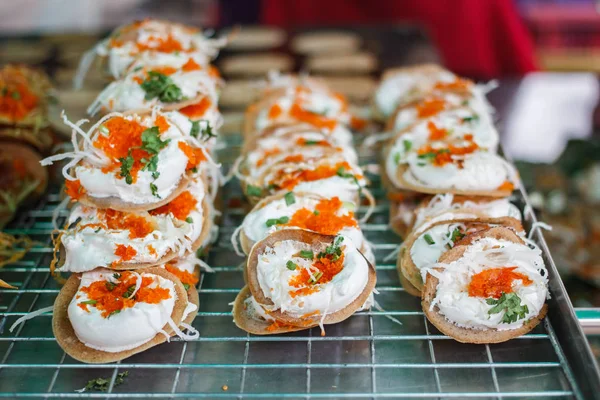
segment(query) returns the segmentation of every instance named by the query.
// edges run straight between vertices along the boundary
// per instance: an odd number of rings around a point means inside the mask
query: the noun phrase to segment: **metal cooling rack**
[[[384,257],[398,245],[399,239],[388,227],[388,205],[377,177],[373,177],[373,193],[378,199],[378,206],[370,222],[362,226],[366,236],[373,244],[377,259],[378,293],[376,299],[382,309],[362,312],[339,324],[327,327],[327,336],[321,338],[319,328],[283,335],[262,337],[248,335],[233,324],[230,304],[243,284],[240,257],[235,256],[228,238],[245,214],[238,184],[233,181],[223,189],[224,209],[219,239],[209,254],[209,263],[216,273],[203,273],[199,286],[200,310],[193,325],[200,331],[200,339],[188,342],[174,340],[115,364],[86,365],[72,359],[59,348],[52,334],[50,314],[30,320],[10,334],[7,329],[17,318],[33,310],[52,305],[60,287],[49,275],[51,216],[60,199],[56,188],[33,209],[22,213],[8,232],[28,235],[44,244],[34,249],[21,261],[2,269],[2,278],[20,289],[0,291],[0,397],[52,398],[57,397],[144,398],[357,398],[568,398],[587,399],[600,396],[600,384],[594,362],[552,262],[548,257],[552,296],[549,317],[532,332],[518,339],[495,345],[460,344],[442,334],[425,319],[418,299],[407,294],[399,284],[394,261],[384,262]],[[111,378],[107,392],[76,393],[90,380],[98,377]],[[240,136],[230,136],[219,159],[229,164],[239,149]],[[130,371],[123,385],[115,385],[116,374]],[[538,231],[537,241],[547,250]],[[389,317],[397,318],[403,325],[392,322]],[[374,161],[368,156],[363,162]]]

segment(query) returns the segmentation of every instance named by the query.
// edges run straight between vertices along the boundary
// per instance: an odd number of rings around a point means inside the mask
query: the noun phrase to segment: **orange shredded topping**
[[[176,219],[183,220],[187,218],[191,211],[195,210],[198,203],[197,199],[188,191],[185,191],[170,202],[156,209],[150,211],[150,215],[167,214],[171,213]]]
[[[428,121],[427,125],[429,132],[429,140],[435,141],[436,140],[441,140],[446,137],[448,133],[445,129],[441,128],[438,128],[432,121]]]
[[[333,96],[335,98],[341,103],[342,107],[341,106],[341,111],[344,112],[346,111],[348,106],[348,102],[346,98],[343,94],[339,93],[334,93]]]
[[[275,320],[266,328],[267,331],[272,332],[273,332],[282,328],[296,328],[295,326],[282,322]]]
[[[320,284],[330,282],[343,268],[344,254],[343,251],[337,260],[333,260],[333,256],[329,255],[317,258],[312,265],[319,271],[311,271],[313,277],[318,273],[322,273],[321,277],[318,279],[317,284]],[[291,286],[299,289],[288,292],[292,298],[307,295],[318,291],[317,287],[312,281],[311,273],[310,275],[306,268],[301,268],[299,273],[292,277],[287,283]]]
[[[432,153],[436,154],[433,160],[433,165],[438,166],[443,166],[449,163],[454,162],[452,155],[463,155],[470,154],[478,150],[479,146],[475,143],[470,140],[467,140],[468,144],[465,146],[456,146],[450,143],[447,148],[434,148],[429,144],[422,147],[418,150],[418,154],[421,155]],[[459,165],[462,166],[462,160],[457,160]]]
[[[16,173],[17,176],[22,179],[27,177],[27,169],[25,165],[25,162],[21,159],[14,159],[12,165],[13,163],[13,168]]]
[[[166,264],[165,269],[179,278],[179,279],[183,284],[187,284],[191,287],[196,285],[199,281],[198,277],[194,274],[187,271],[182,270],[171,264]]]
[[[131,79],[136,83],[141,85],[144,81],[145,80],[141,77],[139,76],[135,76]]]
[[[115,230],[129,230],[129,239],[141,238],[146,236],[154,231],[154,227],[152,223],[145,218],[141,216],[111,209],[97,210],[98,218],[103,219],[104,220],[108,229]]]
[[[198,103],[184,107],[178,111],[190,118],[195,118],[202,117],[211,106],[211,101],[207,97],[203,97]]]
[[[295,103],[292,106],[289,112],[290,116],[300,121],[308,123],[316,127],[331,130],[335,128],[337,124],[336,120],[327,118],[315,113],[302,109],[299,104]]]
[[[158,115],[155,120],[155,123],[158,128],[160,133],[162,133],[168,130],[170,126],[165,117],[161,115]]]
[[[170,34],[166,38],[162,38],[154,36],[149,37],[149,43],[135,43],[139,51],[154,50],[159,52],[170,53],[178,51],[185,51],[181,43],[177,40]]]
[[[202,162],[207,160],[206,156],[201,148],[193,148],[183,141],[178,143],[178,147],[182,150],[188,159],[188,163],[185,170],[188,170],[194,168]]]
[[[509,293],[513,292],[512,283],[516,280],[521,280],[524,286],[527,286],[533,283],[526,275],[513,271],[518,267],[489,268],[473,276],[468,286],[468,292],[471,297],[495,298],[496,299],[500,298],[503,293]]]
[[[443,90],[466,90],[470,88],[472,84],[470,80],[459,78],[455,78],[457,79],[452,82],[439,82],[434,85],[434,89]]]
[[[155,287],[149,287],[155,282],[154,278],[147,276],[142,277],[142,282],[140,287],[133,297],[123,297],[131,294],[135,287],[137,279],[135,275],[128,271],[120,272],[120,277],[117,283],[112,283],[107,280],[103,280],[94,282],[88,286],[79,289],[85,293],[90,300],[94,300],[96,303],[91,305],[101,311],[102,317],[107,318],[112,314],[131,307],[140,302],[151,304],[157,304],[171,297],[169,288]]]
[[[200,65],[196,63],[194,59],[193,58],[189,58],[187,62],[181,67],[182,70],[187,72],[196,70],[200,70],[202,69]]]
[[[275,119],[281,115],[282,114],[282,110],[280,106],[277,104],[275,104],[271,106],[268,113],[268,118],[271,119]]]
[[[210,66],[209,67],[209,76],[216,78],[220,78],[220,73],[217,67],[216,67],[212,65]]]
[[[336,175],[338,170],[343,166],[346,172],[351,170],[350,165],[346,162],[342,162],[333,166],[329,165],[321,165],[313,170],[306,170],[296,171],[289,173],[285,173],[280,179],[281,181],[280,188],[291,190],[298,184],[301,182],[309,182],[328,178]],[[272,183],[279,179],[276,178]]]
[[[33,92],[29,90],[29,85],[24,75],[19,71],[2,71],[0,74],[0,114],[9,119],[15,122],[19,121],[25,117],[36,108],[39,102],[38,98]]]
[[[281,149],[277,147],[265,151],[263,157],[259,160],[258,160],[256,165],[259,167],[263,165],[267,158],[268,158],[274,155],[281,153]]]
[[[498,190],[503,191],[513,191],[515,187],[513,183],[507,180],[508,181],[504,181],[498,188]]]
[[[390,201],[399,202],[403,201],[406,197],[405,194],[401,193],[394,193],[388,192],[386,196]]]
[[[82,186],[80,180],[66,180],[65,183],[65,191],[68,196],[71,197],[72,201],[75,201],[80,199],[86,192],[84,188]]]
[[[318,211],[318,215],[306,208],[302,208],[296,211],[286,225],[314,231],[326,235],[337,235],[344,227],[357,227],[358,224],[352,211],[340,216],[338,213],[344,203],[337,197],[332,198],[320,200],[315,207],[315,210]]]
[[[114,254],[119,257],[121,261],[128,261],[132,259],[137,255],[137,251],[132,247],[128,245],[117,244]]]
[[[364,129],[365,128],[367,124],[367,120],[353,116],[352,116],[350,121],[350,125],[352,129],[357,130],[359,131]]]
[[[167,66],[163,67],[155,67],[150,71],[166,75],[171,75],[178,71],[177,70],[177,69],[173,67]]]
[[[157,251],[156,250],[152,245],[148,245],[147,247],[148,251],[151,255],[155,256],[157,255]]]
[[[117,159],[127,157],[130,149],[134,162],[133,167],[129,170],[134,182],[136,182],[138,173],[143,167],[142,159],[151,156],[148,152],[139,148],[142,144],[141,135],[147,129],[136,121],[131,121],[121,117],[113,117],[105,122],[104,125],[109,131],[107,135],[102,134],[98,136],[93,145],[104,152],[113,162],[108,166],[101,169],[105,173],[119,169],[121,162]]]
[[[283,162],[296,163],[298,163],[304,160],[304,156],[302,154],[298,154],[296,155],[292,155],[286,156],[283,160]]]
[[[444,100],[439,98],[434,98],[432,99],[427,99],[422,102],[416,106],[417,114],[419,118],[427,118],[435,115],[442,111],[445,108],[446,104]]]

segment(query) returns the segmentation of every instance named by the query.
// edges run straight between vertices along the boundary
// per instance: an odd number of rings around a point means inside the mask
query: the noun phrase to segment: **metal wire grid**
[[[394,262],[383,262],[384,257],[398,245],[400,239],[388,229],[388,205],[378,179],[373,177],[373,191],[379,202],[371,221],[362,227],[368,240],[372,241],[377,260],[378,292],[376,299],[381,308],[362,312],[339,324],[326,327],[327,336],[322,337],[318,328],[289,334],[264,337],[247,335],[233,324],[229,305],[244,284],[240,264],[243,260],[233,252],[228,238],[247,211],[242,202],[239,187],[233,182],[223,189],[224,211],[219,239],[209,254],[209,264],[214,267],[215,274],[203,273],[199,286],[200,310],[193,325],[200,331],[200,339],[188,342],[174,340],[115,364],[87,365],[72,359],[59,348],[52,334],[50,314],[28,321],[10,334],[8,327],[21,315],[52,304],[60,288],[49,275],[51,215],[59,200],[57,187],[33,210],[22,213],[9,232],[29,235],[44,245],[29,252],[23,260],[3,269],[1,277],[20,288],[16,290],[0,290],[0,397],[23,397],[44,398],[85,396],[107,398],[299,398],[582,398],[570,368],[548,319],[531,333],[506,343],[491,345],[460,344],[442,334],[428,322],[421,310],[418,299],[407,294],[399,284]],[[76,393],[88,380],[99,377],[111,378],[107,392]],[[230,136],[219,159],[228,164],[239,148],[240,136]],[[130,374],[123,385],[115,385],[116,374],[127,370]],[[402,326],[392,321],[389,317],[400,319]]]

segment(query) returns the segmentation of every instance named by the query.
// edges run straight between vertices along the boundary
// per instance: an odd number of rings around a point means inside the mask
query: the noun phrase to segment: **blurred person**
[[[356,24],[377,24],[418,23],[428,31],[441,56],[446,67],[459,74],[483,79],[509,75],[521,75],[538,69],[534,54],[534,49],[531,37],[520,17],[513,1],[509,0],[376,0],[372,1],[352,0],[304,0],[300,1],[260,0],[260,23],[290,28],[313,26],[344,26]]]

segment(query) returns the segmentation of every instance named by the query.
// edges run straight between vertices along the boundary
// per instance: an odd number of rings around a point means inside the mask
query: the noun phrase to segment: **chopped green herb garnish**
[[[463,106],[467,106],[469,105],[469,101],[470,100],[466,99],[460,104]]]
[[[193,219],[190,217],[188,217],[184,220],[188,223],[193,223]]]
[[[157,98],[162,102],[167,103],[176,102],[182,100],[182,93],[180,88],[176,85],[174,83],[171,78],[161,73],[154,71],[149,71],[146,80],[141,83],[140,87],[146,92],[145,96],[145,100],[150,100]]]
[[[307,259],[313,259],[314,257],[314,252],[311,250],[301,250],[299,253],[299,257]]]
[[[449,233],[448,236],[453,243],[455,243],[465,237],[465,233],[464,235],[458,228],[456,228],[451,232],[453,233]]]
[[[347,178],[352,179],[357,186],[358,186],[359,192],[360,193],[362,192],[362,188],[356,176],[351,173],[345,172],[345,168],[341,165],[336,172],[336,175],[341,177],[343,178]]]
[[[314,284],[316,284],[320,279],[323,275],[323,272],[319,271],[317,273],[312,276],[311,277],[308,282]]]
[[[192,121],[192,126],[190,132],[190,136],[197,138],[200,131],[200,125],[199,121]]]
[[[342,254],[342,250],[340,246],[340,245],[343,240],[342,236],[337,236],[334,241],[332,245],[327,246],[324,252],[320,252],[317,256],[317,258],[324,258],[328,256],[328,255],[332,256],[332,261],[337,261],[341,255]]]
[[[156,198],[161,198],[159,194],[158,193],[158,189],[156,185],[154,183],[150,183],[150,188],[153,196],[158,197]]]
[[[206,122],[206,126],[205,128],[201,130],[201,135],[204,141],[207,141],[212,138],[217,136],[213,131],[211,126],[207,120]]]
[[[285,223],[289,222],[289,217],[285,216],[278,218],[269,219],[266,221],[266,225],[267,227],[271,227],[274,225],[278,225],[287,224]]]
[[[183,283],[183,285],[186,291],[189,290],[190,286],[188,283]]]
[[[114,273],[113,276],[114,279],[119,279],[121,278],[121,274],[119,273]]]
[[[88,391],[103,391],[101,392],[107,391],[109,386],[110,380],[109,378],[96,378],[88,381],[85,387],[76,391],[82,393]],[[128,370],[118,374],[115,380],[114,386],[117,386],[123,384],[125,379],[128,375]]]
[[[17,91],[15,91],[11,93],[11,97],[16,100],[20,100],[21,98],[21,94]]]
[[[435,242],[430,234],[425,234],[423,237],[426,242],[430,245],[434,245],[435,243]]]
[[[197,173],[198,172],[198,168],[196,167],[194,167],[191,169],[193,173]]]
[[[160,139],[160,133],[158,127],[154,126],[145,130],[142,134],[142,144],[141,148],[149,153],[153,154],[157,154],[162,149],[170,142],[170,138],[164,141]]]
[[[403,143],[405,153],[406,152],[410,151],[412,147],[412,142],[408,140],[404,140]]]
[[[284,197],[285,199],[286,205],[289,206],[295,203],[295,197],[293,192],[287,192]]]
[[[251,185],[248,185],[246,189],[247,194],[250,196],[255,196],[257,197],[262,195],[263,190],[259,187]]]
[[[131,169],[133,166],[135,160],[134,159],[131,153],[131,149],[129,149],[127,157],[122,158],[118,158],[121,163],[120,170],[120,176],[124,178],[127,184],[132,184],[133,182],[133,178],[131,175]]]
[[[105,284],[107,290],[112,291],[116,286],[116,284],[112,282],[108,281],[106,281]]]
[[[135,289],[136,285],[130,285],[124,293],[122,297],[125,298],[130,298],[132,295]]]
[[[153,155],[150,159],[142,158],[141,161],[144,166],[142,169],[143,171],[147,170],[153,173],[152,174],[153,179],[157,179],[160,175],[161,174],[157,171],[158,165],[158,155]]]
[[[95,305],[97,302],[97,300],[85,300],[87,301],[80,302],[80,304]]]
[[[199,258],[201,258],[205,255],[204,252],[204,248],[203,247],[199,248],[196,252],[196,256]]]
[[[287,269],[291,270],[295,270],[297,267],[297,265],[293,262],[290,260],[288,261],[287,261],[286,265]]]
[[[341,177],[344,178],[354,178],[354,175],[350,173],[345,172],[345,168],[342,166],[340,166],[336,172],[336,175]]]
[[[272,183],[267,186],[267,190],[272,191],[270,190],[275,190],[279,189],[279,186],[277,184],[273,183]]]
[[[499,299],[490,298],[486,299],[486,304],[495,306],[488,311],[488,314],[496,314],[505,311],[501,322],[506,323],[513,323],[520,319],[524,319],[529,311],[527,305],[521,305],[521,299],[516,293],[503,293]]]
[[[397,151],[394,155],[393,159],[395,164],[399,164],[401,160],[401,154],[398,152]]]
[[[108,316],[107,318],[109,318],[114,315],[118,314],[122,311],[119,309],[112,311]]]
[[[320,211],[316,210],[315,211],[314,209],[313,214],[316,216],[320,215]]]
[[[99,130],[101,133],[105,134],[109,134],[109,129],[104,125],[100,125]]]
[[[308,146],[311,145],[316,145],[320,143],[320,141],[316,140],[305,140],[303,144]]]
[[[462,122],[475,122],[479,120],[479,116],[477,115],[473,115],[471,116],[462,118]]]

